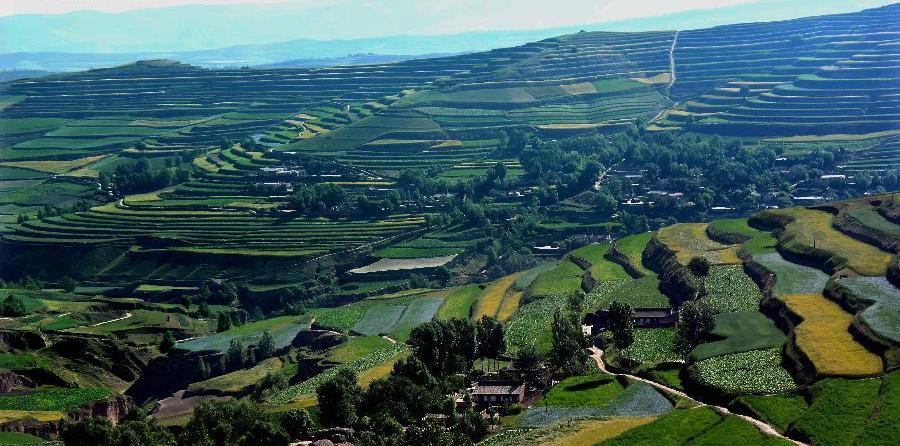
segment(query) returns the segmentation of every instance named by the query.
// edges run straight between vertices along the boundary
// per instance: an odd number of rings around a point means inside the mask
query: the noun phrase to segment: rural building
[[[634,310],[634,326],[640,328],[651,328],[672,327],[678,322],[678,315],[670,308],[639,308]]]
[[[678,320],[678,315],[670,308],[634,308],[634,327],[639,328],[655,328],[674,327]],[[603,331],[609,325],[609,314],[608,310],[599,310],[592,313],[588,313],[583,320],[583,325],[590,326],[592,335],[596,335]]]
[[[492,406],[519,403],[523,402],[525,391],[525,387],[524,383],[495,382],[484,382],[482,383],[477,383],[471,391],[472,399],[476,405],[487,406]]]

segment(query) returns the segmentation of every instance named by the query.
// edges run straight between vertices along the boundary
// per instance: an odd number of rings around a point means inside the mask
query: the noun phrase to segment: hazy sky
[[[564,19],[570,23],[594,22],[600,19],[611,20],[684,11],[701,8],[710,8],[755,2],[759,0],[688,0],[670,1],[612,0],[557,0],[550,2],[543,0],[517,0],[513,2],[502,0],[480,0],[485,9],[493,10],[498,9],[490,5],[503,5],[506,13],[514,14],[518,12],[527,11],[534,16],[535,11],[540,11],[546,16],[543,20],[554,23]],[[365,0],[1,0],[0,5],[0,16],[19,14],[57,14],[81,10],[92,10],[110,13],[149,8],[155,8],[185,5],[211,5],[277,3],[289,3],[305,6],[322,6],[341,3],[371,3]],[[453,8],[461,3],[469,3],[464,0],[422,0],[420,3],[435,11]],[[515,4],[516,8],[507,8],[511,3]],[[636,8],[636,3],[643,7]]]
[[[728,23],[775,20],[814,15],[856,11],[892,2],[885,0],[288,0],[0,0],[0,53],[56,51],[61,52],[124,52],[201,50],[246,44],[263,44],[298,39],[354,39],[406,35],[438,35],[485,31],[533,30],[572,27],[588,29],[613,29],[626,31],[703,28]]]

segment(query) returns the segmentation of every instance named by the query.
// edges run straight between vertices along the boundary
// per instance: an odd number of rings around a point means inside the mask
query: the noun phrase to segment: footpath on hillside
[[[771,425],[755,418],[745,415],[734,413],[724,407],[709,404],[699,401],[683,392],[648,379],[629,374],[612,372],[607,369],[603,360],[603,351],[593,345],[590,349],[592,353],[591,356],[596,363],[599,369],[604,373],[616,376],[622,376],[651,385],[660,390],[669,394],[684,398],[700,407],[707,406],[723,414],[736,416],[754,425],[762,432],[768,435],[789,441],[799,446],[808,446],[807,444],[787,437],[783,435]]]

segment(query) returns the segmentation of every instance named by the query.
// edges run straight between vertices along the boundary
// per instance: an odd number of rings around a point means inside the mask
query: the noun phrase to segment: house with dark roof
[[[634,308],[634,328],[659,328],[672,327],[676,325],[678,321],[678,314],[670,308]],[[607,328],[609,324],[609,314],[608,310],[603,309],[592,313],[588,313],[583,320],[583,325],[591,326],[591,334],[596,335]]]
[[[475,404],[481,406],[496,406],[520,403],[524,400],[525,390],[525,383],[496,382],[482,382],[475,384],[470,393]]]

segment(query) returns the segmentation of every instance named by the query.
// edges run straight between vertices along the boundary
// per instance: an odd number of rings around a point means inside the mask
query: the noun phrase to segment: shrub
[[[688,266],[693,274],[699,277],[707,276],[710,270],[711,264],[706,258],[702,257],[693,257],[689,262]]]

